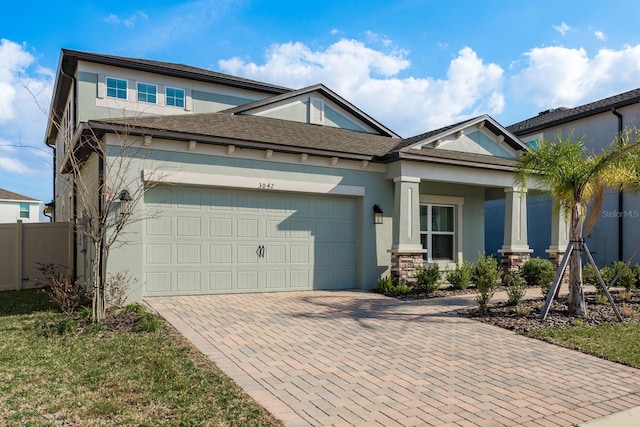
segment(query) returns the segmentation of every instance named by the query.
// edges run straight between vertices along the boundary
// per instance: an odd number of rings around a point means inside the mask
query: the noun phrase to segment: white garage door
[[[189,187],[161,187],[150,189],[145,196],[147,218],[145,222],[145,295],[178,295],[322,289],[347,289],[356,287],[356,217],[355,200],[350,198],[242,190]]]

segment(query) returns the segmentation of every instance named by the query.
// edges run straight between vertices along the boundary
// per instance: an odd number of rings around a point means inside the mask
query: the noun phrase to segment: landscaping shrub
[[[411,287],[403,283],[404,284],[399,284],[394,287],[393,293],[396,295],[404,295],[409,293],[413,290],[412,289]]]
[[[527,286],[525,281],[523,277],[518,273],[514,272],[509,272],[504,276],[504,281],[508,298],[507,305],[517,305],[523,300],[526,293]]]
[[[50,263],[46,264],[38,263],[36,268],[47,278],[48,282],[45,290],[51,302],[57,305],[62,312],[69,316],[73,314],[85,294],[84,290],[79,281],[75,280],[72,275],[66,272],[64,267]]]
[[[453,271],[447,271],[447,279],[454,289],[462,290],[466,289],[470,286],[473,273],[474,265],[473,263],[467,260],[463,260],[462,263],[458,263]]]
[[[588,263],[583,267],[582,272],[583,285],[589,285],[594,286],[598,288],[599,286],[598,280],[597,280],[594,268],[591,264]]]
[[[474,271],[473,277],[477,287],[478,294],[476,300],[482,313],[486,313],[489,309],[488,304],[494,293],[497,282],[500,276],[498,261],[492,256],[481,253],[478,258]]]
[[[636,279],[635,286],[636,288],[640,288],[640,264],[635,264],[632,268],[633,271]]]
[[[442,277],[437,264],[433,264],[425,268],[424,266],[419,267],[416,272],[416,281],[415,288],[417,292],[424,293],[428,295],[438,290],[440,283]]]
[[[521,273],[528,286],[540,286],[543,296],[546,297],[551,287],[552,282],[555,276],[553,264],[548,260],[535,257],[528,260],[524,263]]]
[[[384,276],[377,279],[377,287],[373,291],[384,294],[390,293],[394,291],[396,287],[396,284],[394,278],[390,276]]]
[[[612,285],[616,286],[623,287],[627,290],[635,288],[636,281],[636,277],[633,271],[628,264],[622,261],[615,261],[610,268],[610,277],[607,284],[617,276],[618,276],[617,281]]]

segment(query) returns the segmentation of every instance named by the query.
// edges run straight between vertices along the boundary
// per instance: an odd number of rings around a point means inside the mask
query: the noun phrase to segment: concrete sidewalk
[[[447,314],[450,310],[474,304],[473,297],[455,297],[405,302],[366,292],[350,291],[311,291],[288,293],[149,298],[145,301],[165,318],[261,404],[290,426],[572,426],[640,406],[640,371],[625,366],[528,338],[479,322]],[[586,424],[590,427],[622,424]]]

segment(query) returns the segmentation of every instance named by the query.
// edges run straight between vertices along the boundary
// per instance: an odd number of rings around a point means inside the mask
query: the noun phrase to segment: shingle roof
[[[32,198],[13,192],[0,188],[0,200],[12,200],[21,201],[19,200],[26,201],[39,201],[36,199]]]
[[[131,119],[115,119],[90,121],[88,125],[95,131],[107,132],[117,130],[118,126],[127,126],[127,131],[137,135],[152,135],[153,137],[187,141],[192,139],[203,143],[231,144],[263,149],[271,147],[278,150],[294,152],[305,152],[375,160],[389,162],[401,158],[411,158],[420,161],[506,169],[512,169],[517,161],[493,156],[435,149],[413,149],[406,147],[401,150],[395,150],[399,139],[336,128],[249,115],[233,115],[225,113],[208,113],[206,114],[141,117],[132,124]]]
[[[191,139],[211,143],[243,145],[247,143],[269,145],[297,152],[311,150],[370,157],[383,156],[397,144],[399,139],[325,126],[301,123],[250,115],[233,115],[225,113],[207,113],[203,114],[142,117],[136,118],[133,124],[130,119],[98,120],[90,121],[88,126],[106,131],[112,130],[114,126],[125,125],[129,128],[133,126],[132,133],[145,134],[155,133],[158,137],[187,140]]]
[[[575,120],[609,111],[613,108],[618,108],[633,104],[640,101],[640,88],[609,97],[573,108],[558,108],[544,111],[536,116],[508,126],[507,129],[517,135],[527,134]]]

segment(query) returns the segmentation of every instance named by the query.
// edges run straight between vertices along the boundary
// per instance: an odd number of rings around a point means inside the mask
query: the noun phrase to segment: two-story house
[[[124,244],[113,248],[109,260],[110,272],[127,271],[138,282],[130,299],[153,295],[203,294],[323,289],[372,289],[381,275],[391,274],[406,280],[423,261],[449,268],[463,259],[474,260],[485,247],[485,201],[503,199],[507,210],[502,219],[503,255],[506,262],[518,262],[529,256],[526,223],[526,193],[513,185],[513,172],[518,154],[527,148],[514,134],[486,115],[405,139],[321,84],[295,90],[179,64],[62,50],[45,142],[54,149],[55,220],[82,223],[91,213],[82,211],[78,199],[87,188],[78,182],[103,183],[93,187],[97,201],[106,194],[134,194],[141,187],[145,194],[132,209],[140,220],[127,225]],[[80,235],[76,245],[77,274],[87,277],[91,251]],[[83,148],[89,139],[105,146],[105,158]],[[81,170],[75,178],[70,163],[78,160]],[[123,140],[136,151],[122,152]],[[127,168],[117,167],[125,157]]]
[[[40,218],[39,213],[39,206],[41,201],[13,192],[0,188],[0,223],[14,223],[19,220],[25,222],[39,222]]]
[[[627,130],[637,128],[640,117],[640,89],[636,89],[572,108],[557,108],[544,111],[535,116],[509,126],[508,129],[526,143],[533,146],[544,139],[555,140],[559,134],[566,136],[573,135],[575,139],[582,137],[586,147],[597,153],[614,141]],[[626,261],[633,257],[632,263],[640,261],[635,255],[640,249],[640,198],[636,195],[610,188],[606,193],[604,202],[596,224],[586,239],[588,245],[596,261],[601,267],[618,260]],[[534,203],[542,214],[530,215],[530,228],[543,229],[549,226],[549,216],[544,213],[551,211],[551,202],[548,197],[537,197]],[[543,242],[548,241],[548,234],[542,234],[539,241],[531,244],[538,249],[545,249]],[[631,137],[636,138],[635,132]]]

